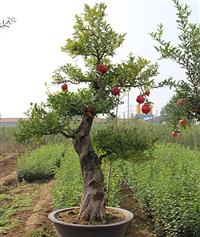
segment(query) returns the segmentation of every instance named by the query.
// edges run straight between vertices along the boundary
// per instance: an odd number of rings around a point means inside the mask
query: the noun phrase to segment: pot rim
[[[58,209],[53,211],[48,214],[48,219],[56,223],[68,226],[76,227],[87,228],[99,228],[112,226],[116,226],[128,223],[129,222],[133,219],[134,215],[129,211],[121,208],[109,207],[105,207],[108,209],[116,210],[123,213],[125,215],[125,219],[116,223],[106,224],[90,225],[92,224],[87,225],[81,224],[75,224],[62,221],[57,219],[55,216],[57,213],[67,211],[65,210],[70,210],[80,208],[78,207],[69,207],[71,208]]]

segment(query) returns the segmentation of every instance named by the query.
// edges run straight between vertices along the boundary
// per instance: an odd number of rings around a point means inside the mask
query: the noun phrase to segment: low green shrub
[[[107,125],[107,126],[100,128],[93,132],[92,136],[92,140],[94,145],[97,149],[107,153],[109,156],[125,159],[132,158],[136,159],[140,158],[145,159],[147,152],[152,151],[154,147],[156,141],[150,132],[146,132],[146,131],[142,126],[138,127],[133,127],[129,126],[129,127],[118,125],[115,130],[112,125]]]
[[[55,183],[54,187],[52,191],[53,195],[53,206],[56,208],[61,208],[75,206],[79,205],[80,203],[82,188],[82,181],[80,167],[79,160],[74,151],[72,147],[73,146],[69,146],[68,145],[66,154],[61,160],[60,168],[57,171],[55,177]]]
[[[151,160],[142,163],[134,164],[127,163],[126,167],[129,171],[129,183],[134,189],[134,191],[143,205],[150,213],[156,229],[159,236],[182,237],[200,237],[200,204],[199,200],[200,192],[200,156],[199,152],[190,150],[175,144],[168,144],[166,145],[160,145],[155,149],[154,154],[155,158]]]
[[[56,168],[60,166],[60,160],[63,154],[64,150],[64,145],[62,144],[55,144],[49,145],[51,144],[42,146],[41,147],[18,158],[17,167],[17,173],[18,179],[19,181],[24,180],[29,182],[33,182],[34,180],[38,180],[50,178],[50,177],[54,176]]]
[[[176,139],[173,138],[171,134],[174,128],[167,124],[156,123],[152,122],[147,122],[140,120],[133,119],[127,120],[122,120],[118,119],[117,126],[120,130],[121,127],[125,129],[131,129],[129,130],[135,129],[145,137],[147,136],[154,140],[165,143],[176,143],[184,145],[185,147],[189,147],[192,149],[196,149],[200,150],[200,128],[199,124],[192,124],[190,127],[189,125],[184,128],[179,129],[181,132]],[[93,133],[96,133],[98,130],[105,129],[110,126],[113,126],[113,120],[112,120],[108,122],[98,122],[94,123],[94,127],[92,129]]]

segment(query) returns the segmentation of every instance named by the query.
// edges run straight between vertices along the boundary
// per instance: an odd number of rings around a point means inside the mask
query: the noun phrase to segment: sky
[[[171,0],[108,0],[101,1],[97,0],[23,0],[1,0],[0,17],[0,21],[7,17],[15,17],[17,22],[6,29],[0,29],[0,111],[1,117],[23,117],[31,102],[38,102],[45,101],[46,97],[46,89],[45,82],[50,84],[53,71],[71,60],[66,53],[63,53],[60,48],[65,45],[66,39],[71,37],[73,32],[74,16],[82,12],[85,3],[92,5],[96,3],[103,2],[107,4],[107,20],[116,32],[121,33],[127,33],[125,41],[122,47],[118,49],[114,58],[115,63],[125,59],[127,55],[131,52],[136,56],[141,56],[159,64],[159,75],[154,79],[158,82],[171,76],[176,80],[183,79],[185,75],[178,65],[168,60],[159,60],[159,55],[154,48],[155,43],[148,33],[154,31],[159,23],[163,23],[164,27],[164,35],[167,40],[171,40],[174,44],[178,44],[178,31],[176,23],[176,14],[175,9]],[[151,90],[150,100],[154,103],[154,114],[159,114],[160,110],[169,100],[174,93],[167,88]],[[200,0],[182,0],[180,1],[189,4],[192,11],[191,22],[200,23]],[[134,113],[136,105],[135,99],[140,92],[136,89],[132,89],[129,95],[130,105],[130,113]],[[127,115],[127,98],[124,98],[124,104],[120,106],[119,113],[120,116]],[[75,90],[74,85],[69,85],[69,90]]]

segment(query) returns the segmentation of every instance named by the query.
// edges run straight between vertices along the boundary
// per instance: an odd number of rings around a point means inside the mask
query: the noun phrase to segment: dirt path
[[[10,154],[12,155],[5,156],[5,159],[4,157],[1,161],[0,159],[0,181],[1,179],[2,178],[8,176],[9,174],[16,170],[16,159],[17,155],[15,154]]]
[[[13,217],[18,219],[21,222],[18,226],[9,230],[5,233],[0,233],[0,237],[25,237],[27,233],[31,232],[31,231],[43,226],[50,226],[50,222],[49,222],[47,217],[48,213],[52,210],[51,205],[51,191],[53,183],[53,180],[41,183],[38,186],[38,195],[33,198],[31,206],[28,210],[18,211]],[[12,154],[4,157],[0,161],[0,193],[6,194],[12,196],[21,193],[27,195],[27,190],[26,186],[22,186],[24,188],[20,188],[21,186],[17,181],[16,176],[16,160],[17,154]],[[29,191],[28,195],[32,196],[35,191]],[[9,200],[0,204],[9,205]]]
[[[11,229],[4,235],[2,235],[2,237],[23,237],[27,236],[28,233],[41,227],[45,227],[49,226],[51,229],[51,224],[47,217],[49,212],[52,210],[51,205],[51,190],[53,183],[52,179],[50,182],[44,183],[40,185],[39,194],[33,201],[31,210],[29,210],[16,213],[19,220],[20,218],[21,224],[19,225],[15,228]]]
[[[52,229],[51,223],[49,222],[47,217],[48,213],[52,210],[51,203],[51,191],[53,184],[53,179],[44,183],[41,183],[38,188],[39,191],[37,196],[33,200],[32,205],[30,210],[23,211],[19,211],[15,214],[20,221],[22,223],[15,228],[11,229],[5,234],[0,234],[0,237],[25,237],[27,233],[28,233],[41,227],[46,226],[50,227]],[[137,201],[132,192],[128,187],[124,187],[122,191],[124,199],[123,200],[122,207],[129,210],[133,212],[134,218],[127,231],[125,237],[156,237],[151,230],[148,224],[148,221],[145,217],[144,211],[139,208]],[[0,160],[0,184],[5,186],[5,188],[8,187],[7,191],[8,195],[13,190],[21,185],[17,185],[16,176],[16,154],[12,154]],[[22,193],[26,190],[21,190]],[[29,195],[32,195],[31,191]],[[12,183],[15,182],[15,185]]]
[[[129,226],[127,231],[125,237],[156,237],[156,236],[150,228],[148,221],[145,216],[145,212],[140,208],[137,202],[137,200],[134,196],[132,190],[129,189],[131,188],[125,187],[124,186],[123,191],[124,199],[122,204],[123,208],[131,211],[134,215],[134,216],[133,220]]]
[[[49,212],[52,211],[51,202],[51,191],[53,184],[53,180],[51,180],[41,188],[41,194],[32,212],[32,214],[28,219],[26,222],[25,227],[26,234],[32,230],[36,229],[45,225],[46,226],[50,225],[50,222],[47,217]]]

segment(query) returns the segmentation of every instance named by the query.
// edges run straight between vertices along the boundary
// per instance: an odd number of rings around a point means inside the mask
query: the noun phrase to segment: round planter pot
[[[73,224],[64,222],[57,219],[56,217],[58,213],[63,212],[67,210],[73,210],[79,207],[72,207],[74,208],[70,208],[60,209],[49,213],[48,218],[53,222],[56,229],[56,231],[59,237],[123,237],[127,226],[131,221],[133,218],[133,214],[130,212],[126,210],[118,208],[112,208],[108,207],[108,209],[112,209],[122,213],[125,217],[125,219],[116,223],[111,224],[93,225],[89,225]]]

